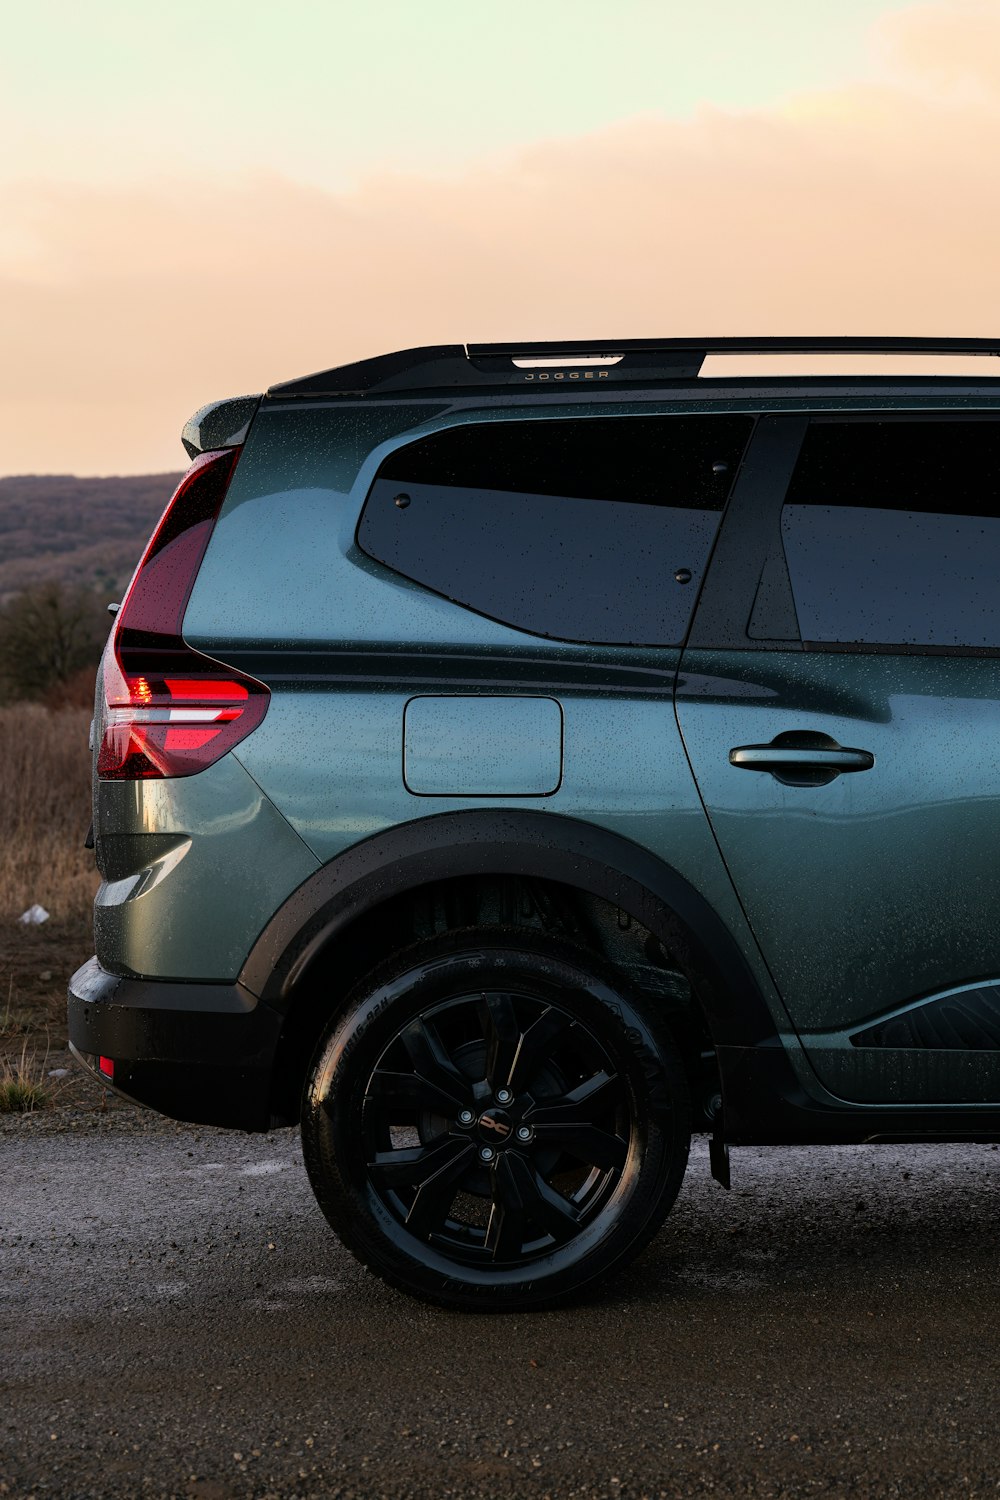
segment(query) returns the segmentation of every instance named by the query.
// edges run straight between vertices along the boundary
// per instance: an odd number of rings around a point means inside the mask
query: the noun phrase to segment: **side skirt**
[[[1000,1105],[958,1106],[952,1104],[878,1107],[823,1101],[808,1094],[797,1078],[784,1048],[776,1041],[747,1047],[721,1046],[717,1048],[725,1105],[724,1138],[729,1145],[855,1144],[876,1142],[971,1141],[991,1143],[1000,1141]]]

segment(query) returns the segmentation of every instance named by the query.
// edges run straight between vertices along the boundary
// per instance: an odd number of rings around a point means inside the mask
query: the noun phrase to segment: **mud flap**
[[[731,1189],[730,1159],[728,1146],[721,1134],[717,1132],[710,1137],[709,1147],[711,1175],[721,1186],[727,1190]]]

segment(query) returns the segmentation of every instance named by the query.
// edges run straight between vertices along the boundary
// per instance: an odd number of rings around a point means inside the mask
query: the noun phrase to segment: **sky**
[[[1000,135],[1000,0],[684,0],[283,0],[175,0],[167,7],[108,0],[0,0],[0,474],[155,472],[183,465],[179,428],[198,405],[354,359],[418,343],[795,333],[1000,335],[997,284],[1000,196],[994,192]]]

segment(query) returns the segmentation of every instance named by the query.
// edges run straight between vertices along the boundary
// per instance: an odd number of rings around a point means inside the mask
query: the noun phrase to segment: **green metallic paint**
[[[821,399],[717,391],[707,382],[688,398],[582,400],[573,395],[538,395],[526,405],[524,394],[439,401],[263,403],[254,420],[187,607],[183,631],[189,643],[211,654],[300,643],[318,649],[349,645],[364,651],[379,642],[420,651],[438,646],[534,646],[541,638],[493,622],[470,624],[475,617],[363,555],[354,540],[364,499],[382,461],[396,448],[446,426],[509,420],[550,420],[563,417],[807,410],[860,411],[885,407],[887,395],[843,390]],[[894,397],[894,410],[934,405],[943,410],[985,409],[991,402],[979,391],[975,397],[956,392],[929,398]],[[595,662],[609,655],[606,648],[590,648]]]
[[[709,902],[739,944],[781,1031],[792,1030],[753,939],[699,803],[691,774],[678,739],[671,704],[671,671],[677,652],[656,652],[655,665],[663,673],[662,690],[635,697],[616,691],[606,663],[584,666],[584,648],[578,648],[577,679],[570,688],[563,679],[565,648],[554,647],[547,675],[538,662],[535,686],[561,703],[564,717],[563,782],[549,797],[435,797],[436,814],[492,805],[564,814],[616,832],[652,851],[681,875]],[[278,662],[273,680],[271,709],[261,728],[234,752],[324,866],[367,837],[427,816],[427,802],[408,793],[401,772],[403,712],[413,693],[405,682],[351,686],[318,680],[283,686]],[[437,663],[439,687],[449,666],[454,672],[453,691],[463,697],[476,689],[468,658],[456,663],[442,657]],[[502,656],[487,653],[480,658],[481,685],[494,687],[509,668]],[[636,671],[651,658],[622,650],[614,652]],[[809,1068],[802,1064],[803,1082],[810,1082]]]
[[[457,607],[366,557],[353,544],[358,515],[377,467],[391,447],[441,425],[441,406],[388,405],[363,409],[368,440],[396,430],[358,466],[357,408],[326,406],[264,408],[256,419],[189,603],[184,626],[188,642],[257,676],[272,689],[268,716],[236,754],[322,864],[376,832],[425,814],[427,807],[407,791],[401,774],[404,705],[421,689],[460,695],[527,688],[561,703],[565,720],[564,782],[543,805],[611,828],[657,851],[702,890],[745,945],[765,989],[771,990],[706,824],[676,733],[670,700],[678,652],[571,645],[534,636]],[[526,415],[522,409],[468,409],[457,420],[479,421]],[[435,798],[440,811],[484,804],[479,798]],[[630,410],[651,412],[650,403],[629,403]],[[558,415],[548,406],[529,415]]]
[[[619,832],[660,856],[711,902],[747,957],[802,1085],[813,1094],[891,1103],[1000,1099],[984,1055],[914,1060],[886,1049],[852,1047],[850,1029],[935,989],[1000,973],[1000,945],[994,917],[1000,883],[991,856],[996,815],[998,662],[976,659],[751,650],[687,652],[677,704],[683,747],[670,702],[677,651],[579,646],[548,640],[476,616],[361,555],[354,541],[359,511],[379,465],[392,448],[450,423],[651,411],[987,409],[996,404],[980,391],[925,394],[844,389],[810,397],[705,388],[685,399],[587,401],[561,396],[441,402],[263,404],[255,420],[184,619],[187,640],[267,682],[273,695],[265,723],[234,753],[321,866],[370,835],[423,815],[427,806],[407,790],[402,773],[404,709],[415,694],[533,693],[557,700],[564,714],[564,775],[558,790],[544,799],[506,797],[497,805],[545,808]],[[875,767],[817,787],[791,787],[728,763],[729,750],[806,728],[875,754]],[[483,806],[489,797],[435,796],[436,811]],[[235,953],[248,930],[245,922],[213,940]],[[232,918],[213,909],[212,924],[228,928]]]
[[[947,656],[689,650],[678,680],[676,713],[710,821],[749,921],[816,1073],[833,1091],[851,1099],[887,1102],[1000,1099],[1000,1062],[964,1053],[852,1047],[849,1032],[922,996],[1000,973],[1000,659]],[[827,786],[787,786],[766,772],[749,772],[729,764],[733,747],[767,743],[780,733],[814,730],[874,754],[873,769],[838,777]]]
[[[482,797],[549,796],[557,791],[562,777],[563,718],[560,704],[552,698],[479,693],[470,695],[422,695],[409,699],[403,710],[403,778],[407,791],[416,796],[473,796]]]
[[[193,459],[202,453],[243,444],[262,397],[258,394],[217,401],[204,406],[189,419],[182,431],[182,443],[189,457]]]
[[[264,496],[275,499],[284,492],[316,488],[348,492],[371,454],[392,438],[406,433],[408,439],[449,408],[438,400],[380,405],[329,408],[315,405],[285,409],[265,405],[258,413],[222,510],[223,517],[249,500]]]
[[[98,892],[95,907],[96,957],[109,972],[133,976],[220,982],[235,980],[250,946],[275,909],[318,865],[317,860],[231,754],[196,776],[172,779],[97,783],[96,823],[102,839],[110,839],[114,862]]]

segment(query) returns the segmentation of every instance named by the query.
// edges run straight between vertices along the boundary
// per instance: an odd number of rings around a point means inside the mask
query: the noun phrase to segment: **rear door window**
[[[818,420],[809,427],[781,516],[782,540],[803,642],[904,648],[1000,648],[1000,420],[989,419]]]
[[[724,506],[753,424],[752,416],[657,416],[481,422],[447,429],[396,451],[382,466],[367,499],[357,534],[362,550],[402,574],[475,611],[539,635],[581,642],[675,645],[683,640]]]

